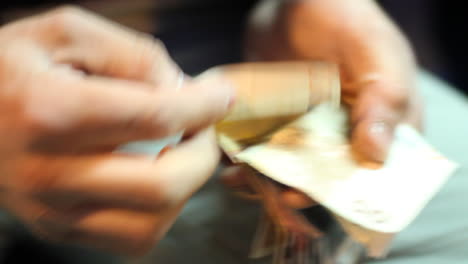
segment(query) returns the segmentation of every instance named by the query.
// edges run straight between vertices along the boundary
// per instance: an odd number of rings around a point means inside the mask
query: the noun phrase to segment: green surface
[[[421,263],[428,264],[468,263],[468,133],[468,103],[466,99],[443,83],[427,74],[422,74],[420,80],[420,87],[426,103],[426,128],[425,133],[428,141],[445,155],[460,164],[461,168],[454,174],[440,191],[412,224],[397,236],[390,254],[387,259],[378,261],[370,261],[366,263],[403,264],[417,264]]]

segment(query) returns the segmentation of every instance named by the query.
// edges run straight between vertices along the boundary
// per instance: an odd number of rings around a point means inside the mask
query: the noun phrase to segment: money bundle
[[[402,124],[397,127],[394,141],[387,160],[379,169],[365,167],[354,159],[348,137],[348,114],[340,104],[341,91],[338,68],[331,63],[319,62],[276,62],[272,63],[250,63],[224,66],[212,69],[203,74],[200,78],[213,78],[219,76],[229,79],[238,90],[237,102],[229,115],[217,125],[218,140],[221,147],[233,162],[248,167],[251,173],[247,176],[249,184],[258,194],[264,205],[264,214],[259,225],[252,247],[251,257],[261,257],[272,254],[274,263],[353,263],[359,258],[364,247],[368,257],[384,257],[392,238],[412,221],[455,169],[457,165],[440,155],[409,125]],[[325,209],[322,213],[331,215],[330,221],[337,222],[346,235],[341,237],[339,243],[330,242],[330,231],[319,228],[311,218],[288,206],[279,198],[281,190],[286,187],[297,189],[316,201]]]

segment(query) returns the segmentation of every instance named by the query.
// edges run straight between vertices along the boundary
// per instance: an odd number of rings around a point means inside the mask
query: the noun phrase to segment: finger
[[[115,145],[135,140],[154,139],[163,138],[177,133],[184,130],[188,133],[199,130],[223,118],[232,103],[233,91],[231,87],[223,82],[197,83],[191,83],[192,88],[179,91],[166,90],[162,91],[149,91],[144,89],[140,83],[99,78],[73,79],[62,79],[52,78],[51,73],[43,84],[48,89],[42,89],[30,95],[32,99],[26,110],[28,121],[31,125],[31,129],[42,135],[37,145],[47,148],[71,148],[70,144],[82,147],[111,144]],[[56,90],[63,87],[67,87],[66,92]]]
[[[179,207],[161,214],[154,214],[139,212],[116,209],[109,209],[96,211],[88,214],[71,223],[69,231],[63,236],[63,240],[69,242],[88,246],[99,249],[116,253],[120,255],[132,255],[136,256],[145,254],[163,237],[175,220],[182,207]]]
[[[149,82],[164,88],[167,83],[176,83],[180,70],[170,58],[166,50],[160,41],[155,40],[151,37],[116,24],[98,16],[75,7],[64,7],[42,15],[45,34],[41,34],[39,37],[49,36],[49,47],[56,61],[64,63],[70,63],[91,73],[95,74]]]
[[[242,198],[250,200],[257,200],[261,199],[261,195],[251,186],[250,182],[247,178],[247,173],[253,173],[247,170],[244,166],[234,166],[236,165],[225,168],[221,173],[221,183],[233,191],[233,193]]]
[[[176,147],[167,151],[164,155],[159,158],[157,162],[157,168],[160,173],[160,178],[166,188],[169,198],[177,200],[184,200],[188,198],[206,182],[213,174],[219,162],[221,154],[216,141],[215,132],[213,128],[209,128],[196,134]]]
[[[352,144],[358,158],[363,162],[372,162],[367,165],[377,165],[386,160],[390,146],[393,140],[394,130],[398,123],[408,121],[408,115],[412,114],[415,110],[412,105],[413,97],[418,97],[414,88],[417,69],[413,54],[407,40],[402,36],[389,20],[379,11],[374,14],[381,16],[378,23],[369,27],[376,30],[370,33],[353,27],[347,31],[350,44],[344,50],[344,60],[343,75],[344,83],[343,88],[349,94],[358,95],[352,107]],[[395,56],[396,52],[400,56]]]
[[[50,241],[71,244],[78,244],[102,250],[110,251],[119,254],[139,255],[145,253],[158,241],[162,238],[176,218],[182,207],[178,207],[161,213],[154,213],[131,210],[111,208],[91,209],[79,212],[73,211],[54,211],[50,209],[43,209],[40,217],[34,219],[28,219],[32,230],[40,237]]]
[[[357,96],[352,104],[352,144],[358,158],[362,161],[382,163],[386,160],[390,146],[393,140],[395,126],[399,123],[408,121],[408,115],[413,114],[412,97],[419,97],[414,89],[417,70],[415,58],[408,41],[376,5],[361,5],[368,10],[361,10],[375,18],[376,23],[370,24],[363,20],[357,23],[348,25],[343,28],[343,36],[348,44],[342,48],[343,64],[342,70],[343,88],[348,95],[353,94]]]
[[[204,131],[167,152],[156,161],[145,158],[126,157],[115,154],[102,155],[87,157],[61,157],[56,160],[40,160],[42,174],[47,176],[35,187],[39,197],[45,202],[53,207],[63,208],[72,208],[81,204],[94,204],[105,206],[123,207],[135,210],[141,210],[157,212],[163,211],[169,208],[176,207],[185,202],[212,174],[219,160],[219,152],[214,138],[213,131]]]
[[[356,103],[352,110],[352,129],[351,140],[353,149],[356,153],[358,158],[363,162],[375,162],[380,163],[385,161],[387,157],[389,149],[393,141],[394,131],[397,124],[403,120],[403,116],[406,111],[406,97],[384,92],[393,90],[386,87],[383,88],[375,86],[362,92]]]
[[[228,187],[235,189],[249,189],[249,187],[248,180],[245,178],[248,172],[243,166],[237,166],[233,165],[235,166],[230,166],[224,169],[221,173],[221,182]]]
[[[242,166],[232,166],[227,168],[222,172],[221,177],[222,183],[231,188],[235,190],[241,191],[245,193],[251,194],[253,191],[251,187],[249,186],[249,182],[246,178],[247,173],[249,173],[249,170],[247,170]],[[289,206],[296,209],[302,209],[310,207],[316,204],[312,199],[303,193],[297,190],[291,189],[286,189],[281,192],[281,199]]]
[[[288,190],[284,190],[281,194],[282,199],[289,207],[297,209],[304,209],[310,207],[311,207],[317,204],[315,201],[305,194],[299,191],[292,189],[286,189]]]
[[[67,210],[51,207],[42,203],[37,200],[23,199],[19,199],[12,211],[27,225],[30,230],[36,234],[39,238],[54,242],[65,243],[73,243],[94,248],[111,251],[120,254],[140,255],[144,253],[162,238],[176,218],[183,206],[174,207],[158,213],[135,210],[129,210],[125,208],[116,208],[89,206],[83,206]]]

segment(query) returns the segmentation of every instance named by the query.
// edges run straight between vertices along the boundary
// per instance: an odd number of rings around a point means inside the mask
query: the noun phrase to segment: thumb
[[[403,108],[403,104],[397,103],[394,96],[374,91],[365,92],[361,94],[351,112],[351,120],[352,124],[351,139],[352,147],[358,159],[363,162],[374,162],[381,163],[385,161],[388,155],[389,150],[393,141],[395,128],[402,118]]]

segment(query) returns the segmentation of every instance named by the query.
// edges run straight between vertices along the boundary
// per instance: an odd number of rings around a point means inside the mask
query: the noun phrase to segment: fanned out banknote
[[[347,115],[344,110],[331,107],[328,103],[318,106],[298,119],[277,130],[260,143],[236,150],[232,159],[239,163],[246,163],[257,171],[279,183],[300,190],[332,212],[336,219],[353,239],[366,246],[368,255],[372,257],[381,257],[385,255],[395,234],[403,230],[419,213],[458,166],[437,152],[410,126],[402,124],[397,127],[394,141],[387,160],[379,169],[362,167],[353,157],[347,135]],[[221,143],[226,150],[231,147]]]
[[[274,263],[342,263],[354,263],[362,252],[360,245],[365,246],[368,257],[384,257],[394,236],[408,225],[419,213],[458,166],[445,158],[432,148],[417,131],[407,124],[401,124],[397,127],[394,141],[387,160],[379,169],[369,168],[357,162],[352,153],[348,137],[348,116],[345,109],[340,107],[340,85],[338,68],[334,64],[323,62],[282,62],[277,63],[252,63],[224,66],[210,70],[202,77],[222,76],[232,81],[238,90],[238,100],[232,113],[217,125],[219,145],[233,162],[248,167],[252,172],[248,178],[251,186],[261,197],[265,209],[252,248],[251,257],[261,257],[272,254]],[[331,236],[313,224],[310,217],[306,218],[299,212],[283,204],[278,194],[285,187],[299,189],[326,209],[347,234],[331,251],[327,240]]]
[[[334,64],[316,61],[288,62],[246,63],[217,67],[206,72],[199,78],[221,77],[229,79],[237,89],[237,98],[234,107],[227,117],[216,126],[218,134],[219,143],[228,156],[236,163],[235,155],[247,146],[264,141],[265,137],[282,126],[296,119],[309,110],[310,106],[326,101],[338,106],[340,102],[340,86],[338,68]],[[328,236],[321,230],[312,224],[304,215],[283,203],[278,197],[284,186],[252,169],[250,174],[247,178],[250,186],[264,205],[264,214],[260,220],[257,232],[254,239],[250,256],[256,258],[273,255],[273,263],[309,263],[308,259],[315,258],[321,263],[328,254],[317,254],[324,253],[325,243],[316,243]],[[251,192],[241,196],[252,198]]]

